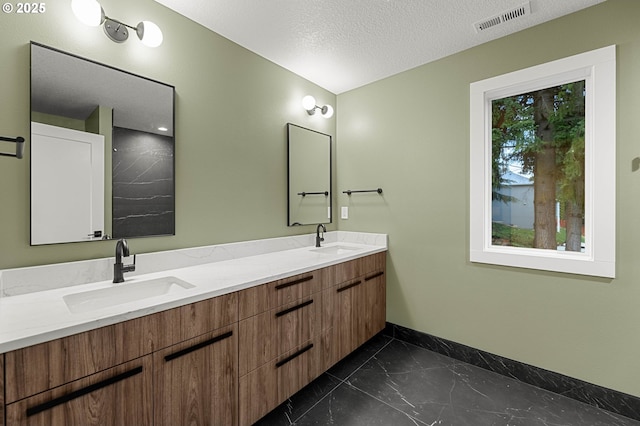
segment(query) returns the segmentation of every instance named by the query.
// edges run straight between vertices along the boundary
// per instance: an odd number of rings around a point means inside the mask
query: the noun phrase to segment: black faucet
[[[325,226],[323,224],[319,224],[317,225],[316,234],[316,242],[315,247],[321,247],[321,242],[325,240],[324,239],[323,235],[326,230]],[[320,229],[322,229],[323,234],[322,235],[321,237],[320,233]]]
[[[128,257],[130,253],[126,239],[121,239],[117,241],[116,248],[116,260],[114,266],[114,276],[113,283],[120,283],[124,282],[123,273],[127,272],[131,272],[135,271],[135,254],[133,264],[125,265],[122,262],[122,257]]]

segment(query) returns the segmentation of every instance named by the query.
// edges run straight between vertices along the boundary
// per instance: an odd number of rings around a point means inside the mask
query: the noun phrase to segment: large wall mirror
[[[331,168],[331,151],[332,139],[329,135],[288,123],[287,127],[288,141],[288,226],[324,223],[331,223],[332,219]]]
[[[31,44],[31,244],[34,245],[175,234],[174,87],[98,63],[36,43]]]

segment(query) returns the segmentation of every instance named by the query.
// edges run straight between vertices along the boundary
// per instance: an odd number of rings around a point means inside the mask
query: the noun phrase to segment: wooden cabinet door
[[[356,266],[364,268],[364,275],[323,290],[322,333],[323,367],[327,369],[346,356],[384,328],[386,323],[386,312],[385,253],[380,253],[360,259],[360,263],[352,263],[343,274],[347,276],[354,271],[361,271]]]
[[[354,320],[357,316],[355,312],[361,310],[358,300],[358,288],[363,286],[363,280],[359,278],[328,289],[323,293],[323,298],[326,302],[323,321],[329,324],[329,328],[323,332],[323,350],[325,358],[323,364],[327,369],[331,366],[354,350],[357,346],[358,332],[358,326]]]
[[[237,382],[237,366],[238,354],[237,325],[234,324],[154,353],[155,381],[155,425],[181,426],[198,425],[209,425],[224,426],[237,424],[238,391]]]
[[[358,346],[359,346],[384,329],[386,325],[386,296],[385,271],[381,270],[369,274],[364,277],[364,282],[358,299],[360,304],[358,308],[360,315],[364,320],[362,324],[357,324],[361,331],[359,335]]]
[[[152,383],[153,377],[151,356],[147,356],[83,378],[6,406],[7,426],[23,425],[34,426],[91,426],[152,425]]]

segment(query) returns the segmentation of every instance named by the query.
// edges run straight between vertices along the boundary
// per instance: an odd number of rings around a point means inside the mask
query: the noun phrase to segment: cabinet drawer
[[[348,281],[352,280],[360,276],[363,272],[363,264],[364,258],[359,258],[353,260],[328,267],[325,270],[325,274],[327,274],[328,278],[324,280],[324,284],[323,289]]]
[[[150,355],[124,364],[56,388],[6,406],[7,426],[26,425],[36,426],[63,425],[80,425],[84,426],[101,425],[114,426],[125,425],[152,425],[152,362]]]
[[[315,338],[240,378],[239,387],[240,408],[239,413],[241,426],[251,425],[303,387],[309,383],[321,374],[321,344],[319,338]]]
[[[224,295],[161,312],[150,316],[152,335],[153,351],[196,337],[233,323],[237,321],[237,292]]]
[[[239,292],[239,319],[243,319],[266,311],[288,303],[291,303],[308,296],[321,290],[323,279],[323,270],[314,270],[314,271],[246,289]]]
[[[311,339],[321,331],[322,292],[313,295],[240,321],[239,326],[240,343],[241,351],[239,367],[239,374],[242,376],[269,361]]]
[[[362,258],[363,266],[363,272],[369,280],[373,274],[378,274],[381,272],[385,272],[386,268],[386,252],[381,252]]]

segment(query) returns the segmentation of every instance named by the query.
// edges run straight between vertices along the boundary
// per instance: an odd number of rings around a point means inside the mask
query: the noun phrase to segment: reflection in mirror
[[[288,138],[288,226],[324,223],[332,223],[331,184],[331,136],[292,124],[288,122],[287,126]]]
[[[34,43],[31,44],[31,245],[175,234],[174,135],[174,87]]]

